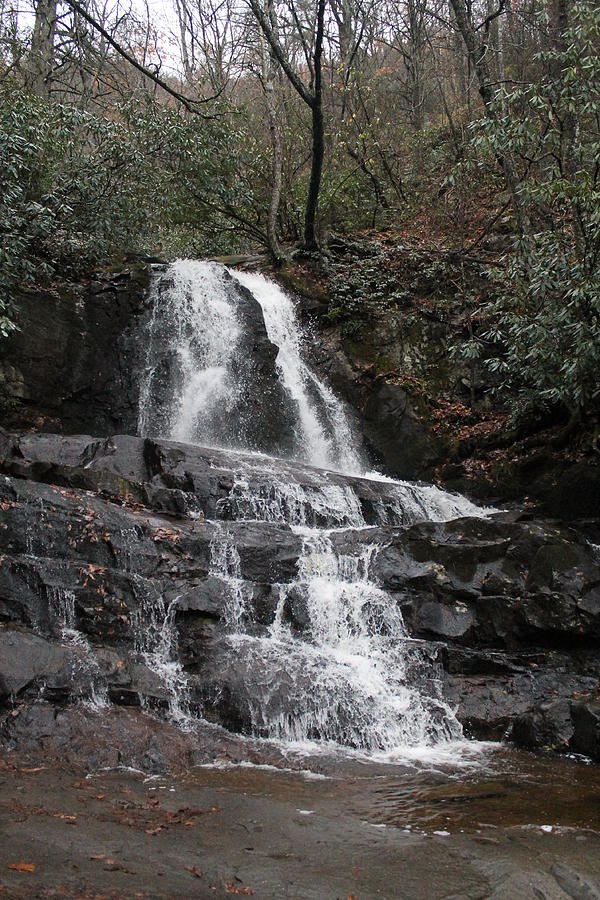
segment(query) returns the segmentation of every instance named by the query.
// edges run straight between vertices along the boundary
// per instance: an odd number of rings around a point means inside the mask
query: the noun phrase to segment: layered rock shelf
[[[401,613],[410,639],[428,654],[440,682],[443,701],[454,709],[468,736],[496,740],[504,738],[524,747],[576,752],[600,759],[600,562],[594,525],[568,526],[509,511],[445,521],[420,521],[418,502],[396,485],[238,454],[143,438],[0,434],[0,666],[1,740],[5,747],[16,746],[25,735],[47,742],[62,712],[85,700],[97,706],[141,708],[172,722],[180,714],[219,724],[233,732],[252,733],[252,717],[245,694],[238,690],[241,673],[223,655],[231,630],[232,581],[243,586],[245,633],[260,637],[271,627],[278,609],[292,632],[301,636],[308,623],[303,597],[290,589],[281,608],[281,585],[290,587],[297,577],[303,542],[300,525],[327,527],[333,551],[347,560],[372,545],[371,577]],[[44,710],[44,734],[23,731],[23,723],[32,710]]]

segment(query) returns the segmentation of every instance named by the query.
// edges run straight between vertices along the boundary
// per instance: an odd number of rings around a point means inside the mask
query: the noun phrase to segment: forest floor
[[[294,773],[255,768],[197,768],[184,777],[146,776],[136,771],[105,771],[93,776],[56,762],[30,767],[14,757],[0,759],[0,895],[11,897],[141,898],[254,896],[268,898],[415,898],[462,898],[588,900],[600,896],[600,832],[585,821],[593,806],[595,770],[591,767],[588,805],[580,826],[515,823],[514,798],[507,795],[501,814],[490,799],[503,793],[483,780],[476,790],[429,794],[412,781],[420,827],[412,829],[410,812],[402,823],[386,824],[386,815],[371,806],[381,787],[365,796],[361,777],[313,779]],[[445,820],[458,819],[446,826],[440,824],[440,799],[446,796]],[[465,799],[477,800],[471,816],[464,817]],[[571,816],[582,810],[576,791],[572,797]],[[527,809],[533,822],[540,813],[540,806]],[[477,821],[487,807],[488,820]]]

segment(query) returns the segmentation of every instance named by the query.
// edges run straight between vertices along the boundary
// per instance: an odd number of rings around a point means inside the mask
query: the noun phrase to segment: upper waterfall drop
[[[302,333],[292,299],[273,282],[261,275],[230,271],[216,262],[178,260],[154,281],[145,373],[140,395],[139,433],[215,447],[249,449],[286,457],[321,468],[357,474],[365,469],[345,408],[329,387],[315,374],[302,356]]]
[[[332,469],[351,474],[358,474],[364,471],[364,462],[355,445],[356,441],[344,406],[329,387],[311,369],[302,356],[303,338],[292,299],[273,281],[260,274],[237,271],[232,272],[237,281],[249,289],[260,304],[269,338],[279,349],[276,362],[286,391],[298,410],[296,434],[297,438],[296,452],[299,458],[321,468]]]
[[[189,260],[178,260],[171,265],[165,275],[155,280],[153,287],[153,303],[146,360],[146,370],[141,390],[138,432],[142,434],[154,434],[182,441],[194,441],[198,438],[209,444],[220,440],[218,417],[233,408],[238,387],[231,376],[231,362],[235,354],[241,331],[235,308],[224,288],[224,269],[216,264]]]

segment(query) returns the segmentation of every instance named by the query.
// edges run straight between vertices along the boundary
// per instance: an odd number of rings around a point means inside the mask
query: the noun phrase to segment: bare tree
[[[37,0],[35,7],[35,18],[30,50],[26,68],[26,83],[30,90],[42,97],[49,97],[51,89],[52,76],[54,67],[54,45],[57,17],[57,0]]]
[[[305,209],[304,234],[304,247],[308,250],[318,249],[316,220],[323,167],[325,147],[323,101],[323,64],[326,0],[317,0],[316,14],[310,22],[310,34],[307,27],[303,27],[300,20],[300,11],[294,0],[290,0],[289,6],[301,45],[304,59],[309,73],[309,84],[305,83],[298,69],[280,42],[279,37],[259,0],[248,0],[250,7],[268,42],[274,57],[296,92],[311,110],[312,130],[312,151],[311,171]]]
[[[479,92],[487,115],[492,119],[496,117],[495,101],[496,97],[496,84],[491,70],[489,53],[490,45],[491,24],[496,18],[504,13],[506,0],[498,0],[497,8],[490,10],[484,20],[477,25],[473,22],[470,0],[450,0],[458,29],[463,39],[468,55],[477,77]],[[510,195],[516,220],[521,232],[526,234],[530,229],[529,217],[519,195],[519,179],[514,162],[509,152],[498,156],[498,162],[503,172],[505,181]]]

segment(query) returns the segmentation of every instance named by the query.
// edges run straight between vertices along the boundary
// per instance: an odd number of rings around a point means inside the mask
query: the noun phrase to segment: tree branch
[[[92,17],[82,5],[75,0],[65,0],[66,4],[77,13],[105,38],[105,39],[126,61],[163,90],[179,102],[191,113],[203,115],[195,108],[199,105],[211,102],[219,96],[221,91],[210,97],[199,99],[194,99],[187,97],[167,84],[163,79],[141,64],[126,50],[121,46],[103,26]],[[208,119],[213,117],[203,116]]]
[[[291,65],[284,51],[276,37],[266,16],[259,0],[248,0],[249,5],[265,36],[276,58],[291,84],[306,104],[312,108],[315,102],[315,96],[306,86]]]

